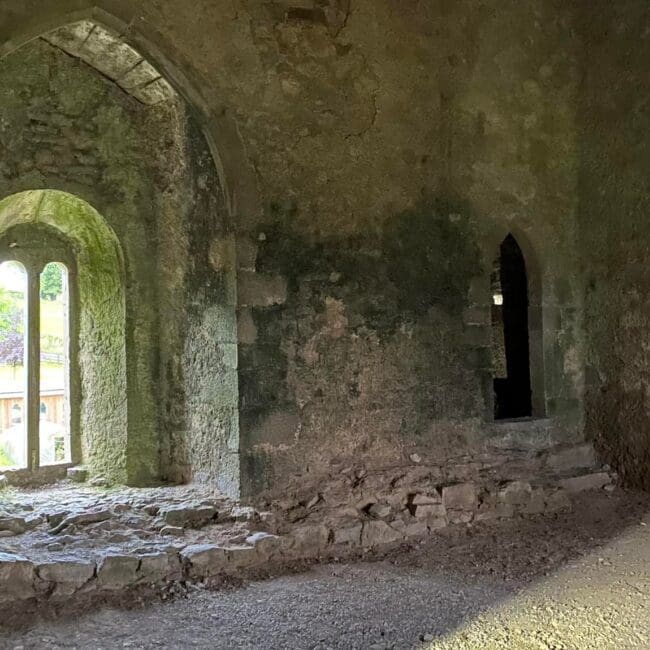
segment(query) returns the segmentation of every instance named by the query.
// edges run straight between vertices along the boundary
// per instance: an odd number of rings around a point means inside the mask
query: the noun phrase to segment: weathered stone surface
[[[546,508],[549,512],[564,511],[568,511],[572,508],[571,502],[566,491],[562,489],[559,489],[552,492],[546,496]]]
[[[594,448],[591,443],[586,443],[571,447],[548,455],[546,463],[549,468],[558,473],[576,469],[582,469],[595,467],[597,460]]]
[[[118,554],[110,554],[103,557],[98,564],[97,575],[97,582],[99,587],[107,589],[119,589],[127,587],[134,584],[138,580],[137,572],[141,561],[136,557],[130,555]]]
[[[161,535],[178,537],[182,537],[184,534],[184,528],[177,526],[171,526],[163,526],[160,530]]]
[[[473,512],[465,510],[448,510],[446,516],[449,524],[460,524],[469,523],[473,518]]]
[[[0,516],[0,531],[7,531],[15,535],[24,533],[28,527],[26,520],[22,517],[14,516]]]
[[[148,553],[139,555],[140,564],[137,573],[138,581],[152,584],[161,582],[167,579],[176,578],[180,577],[180,561],[177,553],[169,553],[164,551]]]
[[[247,568],[253,566],[258,563],[258,557],[256,551],[252,546],[242,545],[225,546],[229,570]]]
[[[8,487],[9,486],[9,482],[8,478],[4,475],[0,473],[0,491]]]
[[[83,512],[74,514],[67,516],[57,525],[52,528],[50,532],[56,535],[72,525],[78,526],[81,525],[86,525],[105,521],[111,518],[112,515],[109,509],[104,509],[91,512]]]
[[[442,491],[442,499],[443,503],[448,510],[473,510],[477,505],[477,490],[474,483],[463,483],[444,487]]]
[[[205,577],[215,575],[226,570],[229,565],[229,561],[226,549],[222,546],[215,544],[199,544],[195,545],[190,545],[181,550],[180,557],[190,576],[199,577]]]
[[[560,486],[569,492],[578,492],[595,489],[600,489],[611,482],[610,475],[606,472],[599,472],[570,478],[564,479],[559,482]]]
[[[281,545],[281,541],[278,536],[264,532],[258,532],[247,537],[245,541],[249,545],[254,548],[258,554],[264,557],[269,557],[278,551]]]
[[[530,483],[522,481],[514,481],[509,483],[499,491],[499,500],[505,503],[515,505],[522,505],[526,504],[530,501],[532,493],[532,488]]]
[[[431,517],[426,520],[427,527],[428,525],[429,530],[436,530],[447,526],[447,521],[446,517]]]
[[[339,527],[334,528],[334,543],[337,544],[355,545],[360,544],[361,538],[362,526],[361,522],[356,524]]]
[[[537,488],[539,489],[533,489],[528,502],[522,507],[522,512],[526,514],[542,514],[546,509],[546,497],[543,489]]]
[[[239,296],[240,305],[244,307],[249,306],[268,306],[285,303],[287,296],[286,280],[281,277],[262,274],[249,271],[241,271],[239,275]]]
[[[446,509],[444,505],[440,503],[429,503],[431,504],[417,505],[413,511],[413,515],[418,518],[428,518],[433,517],[437,518],[440,517],[444,518],[446,513]]]
[[[21,556],[7,553],[0,552],[0,604],[10,603],[16,601],[24,600],[35,596],[34,583],[34,566],[32,562]]]
[[[410,503],[416,506],[423,505],[438,504],[442,502],[441,497],[436,491],[426,494],[418,493],[411,496]]]
[[[72,467],[68,468],[66,474],[69,479],[75,482],[82,483],[87,481],[89,473],[87,468],[83,467]]]
[[[416,522],[411,522],[405,525],[402,532],[407,537],[422,537],[428,534],[429,528],[427,522],[423,521],[414,521]]]
[[[82,587],[94,577],[96,568],[95,562],[88,560],[63,559],[41,564],[36,567],[36,573],[41,580],[55,584],[55,595],[68,595],[73,593]]]
[[[255,509],[251,507],[247,506],[234,506],[227,517],[228,518],[234,521],[249,521],[253,520],[257,518],[257,514]]]
[[[201,528],[217,518],[217,510],[213,506],[207,505],[181,505],[170,506],[160,510],[160,515],[168,525],[176,527]]]
[[[319,525],[309,525],[307,526],[301,526],[294,529],[290,533],[293,543],[291,547],[292,553],[300,557],[307,557],[318,556],[327,545],[329,537],[329,530],[325,526]]]
[[[384,519],[390,516],[391,512],[391,506],[385,503],[376,503],[371,505],[368,509],[368,514],[376,518],[380,519]]]
[[[383,521],[368,521],[363,524],[361,539],[361,543],[363,547],[374,547],[395,542],[403,538],[402,533],[396,530]]]

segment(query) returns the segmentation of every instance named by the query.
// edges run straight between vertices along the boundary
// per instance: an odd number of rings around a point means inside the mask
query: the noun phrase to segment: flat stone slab
[[[595,473],[564,479],[559,482],[562,487],[569,492],[574,493],[589,490],[600,489],[611,483],[611,476],[606,472],[598,472]]]

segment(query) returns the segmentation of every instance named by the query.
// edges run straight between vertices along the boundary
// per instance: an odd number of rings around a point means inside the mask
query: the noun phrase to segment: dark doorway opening
[[[494,419],[504,419],[530,417],[532,412],[528,318],[528,285],[525,261],[519,245],[512,235],[508,234],[501,244],[498,258],[494,262],[492,276],[492,318],[493,340],[492,346],[494,374]]]

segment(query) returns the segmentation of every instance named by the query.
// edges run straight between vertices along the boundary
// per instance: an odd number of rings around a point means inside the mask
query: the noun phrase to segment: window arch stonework
[[[65,265],[69,272],[70,300],[70,422],[71,438],[70,461],[88,462],[94,470],[121,481],[128,482],[126,450],[129,441],[123,263],[117,238],[98,213],[84,201],[64,192],[52,191],[28,191],[0,200],[0,259],[19,259],[29,271],[28,304],[39,305],[39,274],[48,262],[57,262]],[[31,343],[27,366],[29,380],[27,421],[29,438],[28,471],[38,470],[40,465],[38,431],[40,415],[39,370],[39,331],[33,312],[29,327]]]

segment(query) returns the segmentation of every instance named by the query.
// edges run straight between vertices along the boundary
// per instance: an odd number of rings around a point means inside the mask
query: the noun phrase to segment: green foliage
[[[9,292],[1,288],[0,289],[0,340],[11,326],[12,320],[12,315],[14,311],[14,303]]]
[[[63,270],[58,264],[50,263],[44,269],[41,275],[40,282],[40,295],[42,299],[54,300],[62,293],[63,287]]]
[[[0,447],[0,468],[5,467],[11,467],[15,465],[14,461],[2,447]]]

